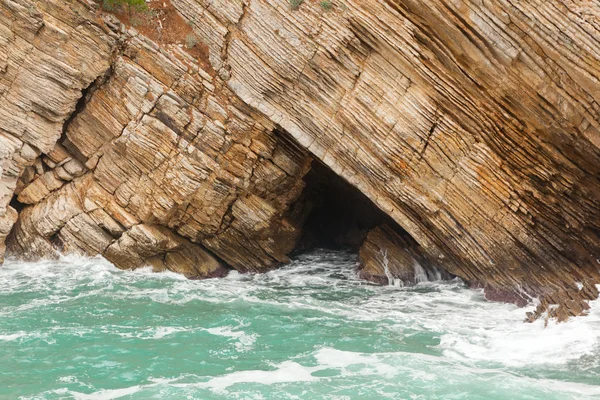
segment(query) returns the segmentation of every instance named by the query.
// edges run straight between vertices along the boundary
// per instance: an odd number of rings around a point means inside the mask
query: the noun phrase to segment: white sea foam
[[[442,335],[440,347],[444,349],[444,355],[461,360],[490,361],[513,367],[522,367],[530,365],[562,365],[598,351],[600,347],[600,301],[591,302],[592,310],[588,316],[575,318],[563,323],[552,321],[545,327],[545,321],[539,320],[532,323],[519,323],[523,316],[523,309],[511,310],[502,305],[492,305],[495,313],[491,315],[490,310],[478,310],[476,316],[483,321],[475,321],[472,317],[468,323],[458,321],[452,325],[449,320],[444,321],[446,333]]]
[[[216,392],[225,392],[229,388],[235,385],[245,383],[257,383],[263,385],[270,385],[278,383],[307,382],[313,382],[323,378],[316,376],[318,372],[330,369],[339,369],[342,375],[372,375],[380,377],[391,377],[397,374],[398,370],[392,366],[381,361],[380,356],[344,351],[328,348],[324,348],[315,352],[313,356],[317,360],[318,366],[306,366],[294,361],[287,361],[274,365],[272,370],[258,370],[238,371],[212,378],[207,382],[188,384],[174,384],[178,386],[192,386],[207,388]],[[347,368],[358,367],[351,370]]]
[[[387,250],[381,250],[380,253],[381,257],[381,261],[384,269],[384,273],[388,281],[388,285],[391,286],[396,287],[400,287],[404,286],[404,284],[402,280],[398,278],[394,277],[389,268],[389,260],[387,252]]]
[[[86,394],[72,391],[68,394],[71,394],[75,400],[110,400],[122,398],[126,396],[132,395],[140,391],[143,387],[139,385],[135,385],[130,387],[120,389],[104,390],[100,390],[91,394]]]
[[[314,356],[320,365],[314,369],[317,371],[329,368],[337,368],[341,370],[342,374],[359,374],[363,375],[365,374],[376,375],[385,378],[391,378],[398,373],[398,369],[381,361],[381,357],[377,355],[352,352],[328,348],[323,348],[316,352]],[[350,372],[346,369],[351,366],[363,366],[356,372]]]
[[[488,381],[492,376],[496,376],[503,387],[518,389],[535,388],[540,391],[555,391],[566,395],[595,396],[600,395],[600,386],[571,382],[565,382],[549,379],[537,379],[495,369],[477,368],[454,363],[446,358],[427,355],[402,352],[369,354],[345,351],[328,348],[324,348],[316,351],[313,355],[317,362],[317,366],[307,366],[291,360],[276,364],[270,370],[259,370],[237,371],[212,378],[206,382],[178,383],[179,379],[163,380],[150,379],[158,384],[168,384],[175,387],[188,388],[192,387],[209,389],[216,393],[224,395],[244,386],[235,385],[254,384],[267,386],[276,384],[304,382],[308,384],[323,380],[330,380],[329,376],[319,376],[320,372],[338,370],[338,377],[356,379],[367,377],[374,379],[392,382],[410,375],[413,381],[417,381],[432,388],[437,387],[448,388],[466,382],[480,380]],[[185,380],[189,381],[190,377],[186,375]],[[392,394],[390,398],[398,398]]]
[[[563,364],[594,352],[600,344],[600,304],[592,302],[592,310],[589,316],[558,324],[551,323],[545,329],[543,320],[530,324],[522,323],[526,310],[507,304],[485,302],[480,292],[461,288],[461,282],[423,282],[415,288],[382,288],[355,281],[352,262],[342,256],[343,269],[329,260],[323,261],[318,255],[290,267],[259,275],[243,275],[233,272],[225,280],[189,281],[174,273],[154,274],[148,269],[121,272],[101,258],[64,257],[59,262],[17,263],[9,261],[0,274],[0,290],[10,291],[12,286],[27,284],[33,291],[40,286],[54,285],[59,289],[68,290],[84,281],[95,289],[79,294],[55,294],[14,307],[6,307],[1,312],[12,312],[69,302],[104,291],[110,291],[114,282],[125,284],[142,279],[157,279],[165,281],[166,287],[146,289],[128,287],[111,295],[124,298],[144,298],[161,303],[184,304],[195,301],[224,303],[236,301],[318,311],[324,314],[358,320],[375,321],[385,319],[395,321],[389,328],[420,327],[440,333],[440,347],[447,357],[464,361],[493,361],[509,366],[522,366],[530,364]],[[335,284],[340,292],[354,290],[358,287],[373,292],[368,301],[359,304],[327,301],[314,298],[307,294],[311,289]],[[124,336],[154,339],[162,338],[192,328],[166,326],[151,328],[142,332],[119,333]],[[231,326],[206,329],[208,333],[232,337],[238,340],[240,348],[251,346],[257,338]],[[263,294],[271,292],[276,294],[278,289],[296,293],[283,305],[275,295],[272,299]],[[16,340],[27,335],[22,332],[5,332],[0,337],[3,341]],[[433,289],[424,293],[415,293],[419,287]]]
[[[141,331],[136,330],[132,332],[132,328],[127,326],[111,326],[107,327],[104,327],[103,332],[107,333],[108,332],[112,333],[124,338],[135,338],[143,340],[147,340],[162,339],[180,332],[194,331],[194,328],[167,326],[160,326],[148,328]]]
[[[0,317],[51,307],[68,307],[89,298],[102,297],[127,301],[134,299],[171,307],[195,307],[199,304],[214,303],[219,307],[240,304],[256,307],[271,307],[281,313],[303,311],[308,317],[305,323],[336,327],[342,323],[373,322],[372,336],[396,337],[399,343],[423,332],[433,333],[437,340],[428,348],[432,355],[397,352],[369,354],[322,347],[310,354],[316,365],[295,359],[273,364],[269,370],[236,371],[212,378],[198,377],[195,382],[165,381],[160,378],[147,385],[136,385],[116,390],[97,390],[94,394],[66,393],[77,399],[111,399],[126,396],[161,385],[204,388],[217,392],[227,391],[237,384],[256,383],[268,385],[299,382],[315,383],[326,370],[335,370],[342,377],[378,376],[390,381],[409,375],[414,381],[437,385],[436,380],[447,375],[449,380],[482,378],[502,374],[508,385],[534,386],[542,390],[561,390],[574,396],[600,396],[599,386],[517,376],[525,368],[565,368],[583,358],[589,358],[585,368],[597,369],[600,357],[600,301],[594,301],[589,315],[558,324],[551,322],[546,328],[543,321],[523,323],[524,315],[532,306],[524,309],[508,304],[486,302],[481,291],[468,290],[459,280],[448,282],[422,282],[414,287],[380,287],[358,280],[355,275],[355,259],[344,254],[325,256],[317,253],[294,263],[290,266],[261,275],[232,273],[225,279],[190,281],[174,273],[153,274],[149,269],[122,272],[104,260],[67,257],[60,260],[35,263],[17,263],[9,261],[0,271],[0,289],[1,293],[40,292],[39,297],[0,308]],[[202,320],[173,325],[163,322],[157,326],[138,327],[120,324],[102,326],[97,329],[122,337],[148,340],[175,339],[177,335],[199,331],[222,337],[223,349],[240,354],[254,348],[261,337],[251,331],[248,322],[241,320],[218,326],[203,326]],[[57,327],[41,331],[6,330],[0,325],[0,341],[8,343],[33,339],[49,341],[54,333],[85,336],[93,332],[81,327]],[[160,285],[145,285],[150,280],[156,280]]]
[[[145,387],[138,384],[130,387],[117,389],[105,390],[99,390],[89,394],[83,393],[66,388],[62,388],[43,392],[38,395],[32,396],[22,396],[18,398],[21,400],[36,400],[48,398],[75,399],[73,400],[114,400],[137,393]],[[63,383],[71,383],[72,380],[64,380]]]
[[[175,333],[184,331],[188,330],[186,328],[174,327],[170,327],[166,326],[168,327],[158,327],[154,329],[154,334],[150,337],[153,339],[161,339],[171,335]]]
[[[198,385],[219,392],[223,391],[227,388],[240,383],[259,383],[265,385],[271,385],[276,383],[307,382],[318,380],[319,379],[311,375],[313,368],[308,368],[292,361],[286,361],[276,366],[276,370],[270,371],[259,370],[241,371],[234,372],[220,377],[212,378],[208,383]]]
[[[29,333],[22,331],[10,334],[0,334],[0,341],[12,341],[16,340],[20,338],[27,337]]]
[[[417,283],[425,282],[429,281],[427,273],[423,267],[416,261],[414,261],[413,267],[414,271],[415,281]]]
[[[230,326],[226,326],[204,329],[209,333],[213,335],[221,336],[235,339],[236,343],[235,345],[238,350],[249,350],[253,345],[257,339],[258,335],[254,334],[248,334],[242,330],[238,330],[244,326],[242,325],[236,327]]]

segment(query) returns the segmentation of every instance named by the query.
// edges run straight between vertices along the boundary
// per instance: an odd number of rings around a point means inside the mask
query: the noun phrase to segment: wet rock
[[[370,231],[360,249],[359,254],[360,263],[359,270],[360,277],[382,285],[397,284],[404,286],[411,286],[417,283],[431,280],[450,279],[449,274],[441,270],[426,258],[421,247],[406,233],[398,233],[388,225],[381,225]]]
[[[142,224],[136,225],[126,232],[117,240],[107,247],[104,253],[106,258],[118,267],[125,269],[132,269],[149,265],[157,272],[168,270],[179,273],[191,278],[197,279],[221,276],[225,273],[226,269],[220,262],[200,245],[195,244],[173,233],[167,228]]]
[[[2,217],[0,217],[0,263],[4,262],[4,256],[5,246],[4,242],[17,218],[18,215],[15,209],[11,207],[7,207],[7,208]]]
[[[516,291],[512,288],[505,288],[503,289],[489,285],[484,286],[477,282],[469,282],[469,287],[473,289],[484,289],[484,298],[489,301],[501,302],[514,304],[520,307],[524,307],[533,299],[525,293]]]

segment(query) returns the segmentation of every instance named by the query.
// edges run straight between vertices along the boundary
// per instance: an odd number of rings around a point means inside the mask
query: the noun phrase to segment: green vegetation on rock
[[[103,0],[103,6],[105,10],[111,11],[118,10],[126,6],[127,12],[131,15],[132,11],[144,11],[148,9],[147,5],[145,0]]]
[[[331,1],[327,0],[322,0],[324,1],[320,1],[320,6],[326,11],[330,11],[333,7],[333,5]]]
[[[304,1],[305,0],[289,0],[290,6],[292,10],[295,10],[299,8],[300,6]]]
[[[185,39],[185,43],[187,48],[190,49],[194,48],[198,43],[199,41],[197,37],[192,33],[191,33],[187,35]]]

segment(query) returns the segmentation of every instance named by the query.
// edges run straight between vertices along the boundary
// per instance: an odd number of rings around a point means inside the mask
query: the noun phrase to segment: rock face
[[[571,1],[531,3],[458,1],[451,4],[434,0],[347,1],[332,12],[323,12],[318,5],[306,1],[296,13],[289,10],[284,1],[252,1],[232,18],[212,10],[226,8],[190,0],[178,0],[173,3],[187,15],[210,48],[212,57],[230,71],[229,86],[246,102],[277,122],[316,156],[369,197],[416,239],[430,257],[439,259],[449,271],[461,277],[503,291],[521,290],[560,305],[558,313],[579,313],[571,304],[597,296],[600,210],[598,109],[600,44],[597,40],[599,5]]]
[[[95,80],[97,76],[109,68],[115,39],[89,20],[88,8],[76,2],[45,2],[37,3],[21,0],[6,0],[0,6],[0,186],[0,243],[4,240],[16,218],[16,211],[9,206],[19,178],[26,167],[32,165],[40,154],[50,152],[61,135],[64,124],[71,114],[83,90]],[[0,244],[0,259],[4,252]]]
[[[486,287],[491,299],[522,293],[543,298],[538,314],[553,304],[552,313],[562,318],[585,311],[585,301],[599,296],[595,284],[600,283],[600,107],[600,5],[569,0],[546,2],[403,0],[347,0],[325,12],[317,2],[306,2],[293,11],[286,0],[171,0],[206,48],[211,67],[206,69],[177,45],[158,45],[105,19],[82,0],[3,0],[0,11],[0,242],[16,216],[9,203],[19,210],[19,218],[7,242],[12,254],[45,256],[58,248],[103,255],[125,268],[148,263],[172,269],[177,262],[166,260],[174,253],[208,267],[187,275],[199,275],[218,270],[216,258],[241,271],[262,271],[286,261],[300,234],[304,216],[298,203],[312,155],[370,199],[417,241],[426,257],[473,284]]]
[[[403,286],[410,286],[417,283],[451,278],[448,274],[435,265],[435,260],[428,259],[421,248],[409,235],[399,233],[388,225],[381,225],[370,231],[360,249],[359,254],[360,264],[359,277],[384,285],[392,284]]]
[[[7,242],[11,253],[32,258],[53,256],[56,251],[101,254],[121,268],[134,268],[149,264],[158,270],[169,269],[194,277],[220,275],[224,265],[218,259],[242,271],[261,271],[285,262],[300,233],[299,222],[289,211],[290,205],[301,193],[304,183],[301,178],[308,170],[311,161],[306,152],[277,134],[274,124],[242,103],[224,86],[198,67],[197,61],[176,45],[163,49],[133,31],[125,32],[119,22],[107,17],[102,28],[117,39],[110,39],[112,63],[97,71],[75,110],[76,96],[71,103],[72,116],[57,133],[53,147],[46,148],[41,157],[32,157],[32,165],[23,164],[14,192],[21,216]]]

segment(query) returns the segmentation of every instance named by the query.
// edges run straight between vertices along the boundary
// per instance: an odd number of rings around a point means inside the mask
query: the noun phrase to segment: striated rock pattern
[[[212,57],[223,65],[230,86],[248,105],[254,106],[293,135],[296,140],[371,199],[416,239],[430,257],[439,260],[447,270],[463,278],[503,292],[540,296],[560,306],[553,311],[562,315],[579,314],[583,300],[598,297],[595,284],[599,282],[600,208],[600,141],[598,111],[600,65],[599,4],[566,0],[556,2],[458,1],[450,3],[436,0],[345,1],[326,13],[315,3],[305,2],[298,11],[290,11],[285,1],[253,0],[236,8],[219,2],[175,0],[174,4],[191,21],[210,48]]]
[[[3,0],[0,7],[0,240],[15,219],[9,203],[13,197],[20,216],[6,244],[15,254],[44,256],[56,248],[103,254],[122,268],[148,264],[172,269],[177,262],[166,260],[172,255],[202,264],[202,271],[185,272],[192,277],[218,271],[216,258],[242,271],[261,271],[286,261],[299,236],[304,216],[298,200],[313,155],[369,198],[416,240],[426,257],[474,285],[484,286],[490,298],[541,296],[540,313],[549,308],[559,319],[585,311],[587,300],[599,296],[595,284],[600,283],[600,106],[600,4],[570,0],[544,2],[405,0],[347,0],[328,11],[309,0],[293,11],[286,0],[171,0],[207,48],[212,71],[203,71],[197,62],[177,45],[160,46],[112,22],[103,23],[84,0]]]
[[[242,271],[261,271],[285,262],[301,232],[298,226],[299,220],[288,208],[301,193],[304,183],[301,178],[309,170],[310,160],[306,152],[276,134],[274,124],[251,110],[198,66],[196,60],[175,45],[165,50],[133,31],[124,32],[120,23],[109,18],[103,28],[118,37],[110,70],[99,71],[54,146],[24,169],[14,191],[21,216],[7,242],[11,253],[33,258],[53,256],[57,251],[101,254],[121,268],[134,268],[150,264],[157,270],[169,269],[193,277],[221,276],[225,263]]]
[[[9,206],[18,180],[26,167],[31,166],[40,154],[49,152],[53,148],[84,89],[110,66],[114,39],[89,19],[88,7],[76,2],[33,2],[25,0],[5,0],[0,5],[0,241],[1,244],[16,219],[16,211]],[[0,245],[0,261],[4,253],[2,245]]]
[[[451,278],[447,273],[439,269],[432,260],[428,259],[421,248],[409,235],[400,233],[388,225],[381,225],[370,231],[360,249],[359,254],[360,266],[359,273],[360,277],[383,285],[394,284],[405,286],[410,286],[420,282],[432,281]]]

